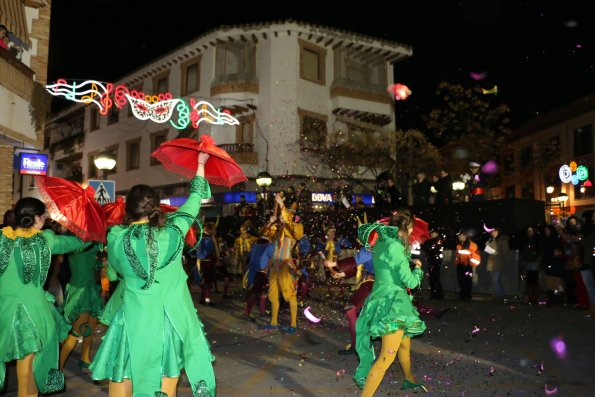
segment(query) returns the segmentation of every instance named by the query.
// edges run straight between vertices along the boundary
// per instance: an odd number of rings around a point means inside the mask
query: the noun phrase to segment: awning
[[[24,4],[22,0],[2,0],[0,3],[0,24],[5,26],[9,32],[13,34],[17,38],[28,46],[29,42],[29,37],[26,20]]]

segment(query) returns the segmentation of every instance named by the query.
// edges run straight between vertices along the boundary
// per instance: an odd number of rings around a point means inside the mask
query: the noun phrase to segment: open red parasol
[[[422,244],[429,239],[430,239],[429,226],[427,222],[417,217],[414,217],[414,225],[413,230],[409,238],[410,241],[413,242],[417,241],[420,244]]]
[[[107,228],[122,223],[126,213],[125,209],[126,205],[124,199],[121,195],[115,202],[106,204],[102,207],[105,213]],[[185,238],[185,243],[190,246],[194,246],[197,241],[196,233],[193,227],[191,227],[188,232]],[[169,213],[174,212],[178,209],[177,207],[161,203],[160,208],[163,213]]]
[[[104,211],[106,220],[106,226],[111,227],[115,225],[121,224],[125,215],[125,204],[124,197],[118,196],[115,202],[108,203],[102,206]]]
[[[65,227],[84,241],[96,241],[105,243],[106,239],[106,222],[103,210],[94,198],[95,194],[94,189],[90,186],[84,189],[77,183],[60,178],[45,176],[35,176],[36,183],[50,213],[51,218]]]
[[[205,166],[205,178],[211,183],[230,187],[236,184],[248,180],[240,167],[226,151],[216,146],[213,138],[209,135],[202,135],[200,141],[188,138],[181,138],[175,139],[165,142],[158,147],[151,155],[160,161],[167,169],[184,176],[191,178],[195,175],[198,164],[197,152],[204,152],[211,155]]]

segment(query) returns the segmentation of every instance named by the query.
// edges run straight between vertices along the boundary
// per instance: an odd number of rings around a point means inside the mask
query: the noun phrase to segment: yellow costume
[[[293,221],[293,211],[283,208],[281,212],[281,219],[283,224],[277,232],[269,277],[269,298],[272,308],[271,327],[278,327],[279,297],[279,289],[290,306],[291,322],[291,326],[293,333],[297,325],[297,299],[296,294],[295,281],[291,271],[294,266],[293,259],[291,255],[292,249],[297,241],[303,237],[303,225]]]

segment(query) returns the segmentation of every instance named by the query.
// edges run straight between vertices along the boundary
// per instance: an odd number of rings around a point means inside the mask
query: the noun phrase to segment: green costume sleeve
[[[112,266],[108,263],[107,266],[107,276],[110,281],[114,281],[118,280],[118,276],[117,273]]]
[[[197,217],[201,204],[201,200],[211,197],[211,193],[209,183],[203,177],[197,176],[190,181],[190,194],[187,201],[175,212],[178,213],[185,213],[191,216],[181,216],[173,217],[172,220],[173,224],[180,228],[184,236],[186,234],[194,221],[193,217]]]
[[[410,270],[409,263],[404,247],[399,241],[393,241],[390,245],[389,250],[392,261],[391,262],[391,266],[398,271],[399,277],[400,279],[407,288],[413,289],[419,286],[423,277],[423,271],[420,269]]]
[[[42,232],[48,243],[50,250],[52,254],[61,254],[68,253],[77,249],[87,247],[93,243],[91,242],[84,243],[80,238],[74,236],[56,235],[53,231],[49,230],[44,230]]]

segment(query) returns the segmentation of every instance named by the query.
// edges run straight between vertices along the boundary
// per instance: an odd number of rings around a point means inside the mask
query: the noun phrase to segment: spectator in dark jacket
[[[436,205],[447,205],[452,203],[452,180],[449,174],[444,170],[440,170],[440,176],[437,182],[434,183],[434,187],[436,190]]]
[[[428,205],[430,200],[431,194],[431,184],[426,177],[425,173],[419,172],[416,176],[416,180],[413,185],[413,190],[414,206],[423,206]]]

